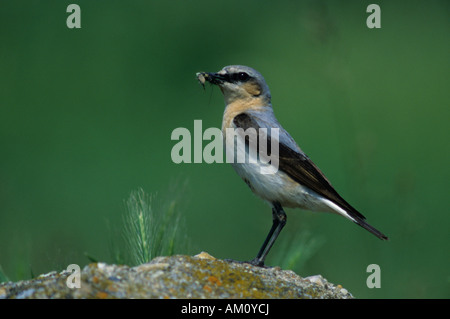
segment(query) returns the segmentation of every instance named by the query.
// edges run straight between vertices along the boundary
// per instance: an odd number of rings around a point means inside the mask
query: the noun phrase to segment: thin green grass
[[[4,272],[0,264],[0,283],[11,281],[9,279]]]
[[[300,273],[305,264],[319,249],[324,242],[324,240],[320,238],[314,237],[308,232],[301,232],[284,238],[280,243],[280,246],[276,250],[277,253],[271,258],[271,262],[279,266],[283,269],[287,269],[295,271],[296,273]]]
[[[116,253],[116,257],[118,257],[126,263],[132,265],[137,265],[148,262],[158,256],[168,256],[183,252],[187,249],[187,245],[186,234],[181,214],[180,200],[179,192],[173,194],[171,199],[161,202],[157,200],[156,195],[152,195],[145,193],[143,188],[132,192],[126,203],[126,212],[123,218],[123,237],[125,245],[125,254]]]

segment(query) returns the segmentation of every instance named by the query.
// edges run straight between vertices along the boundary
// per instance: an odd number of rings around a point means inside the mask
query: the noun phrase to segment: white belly
[[[278,202],[285,207],[296,207],[314,211],[323,211],[334,212],[324,200],[324,199],[314,192],[292,180],[288,175],[281,171],[274,174],[261,174],[260,169],[260,165],[256,164],[238,163],[231,164],[237,173],[248,185],[254,193],[263,199],[271,203]]]

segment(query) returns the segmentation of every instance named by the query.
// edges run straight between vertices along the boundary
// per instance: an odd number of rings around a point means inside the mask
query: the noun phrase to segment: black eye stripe
[[[251,77],[250,75],[244,72],[236,72],[238,73],[227,74],[228,80],[231,82],[244,82],[248,81]]]
[[[238,79],[241,81],[246,81],[250,79],[250,77],[247,73],[243,72],[239,72],[241,73],[238,73]]]

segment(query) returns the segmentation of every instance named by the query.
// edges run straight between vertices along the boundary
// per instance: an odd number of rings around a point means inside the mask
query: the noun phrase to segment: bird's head
[[[197,73],[197,77],[202,84],[206,81],[214,85],[218,85],[224,95],[225,101],[227,105],[237,101],[256,102],[270,105],[271,95],[268,87],[262,75],[257,71],[247,66],[235,65],[225,67],[217,73],[213,73],[203,72]]]

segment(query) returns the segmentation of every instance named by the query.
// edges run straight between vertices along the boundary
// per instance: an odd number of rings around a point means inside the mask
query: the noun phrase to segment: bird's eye
[[[237,76],[237,77],[239,81],[243,81],[243,82],[248,80],[250,77],[247,73],[243,72],[239,72]]]

